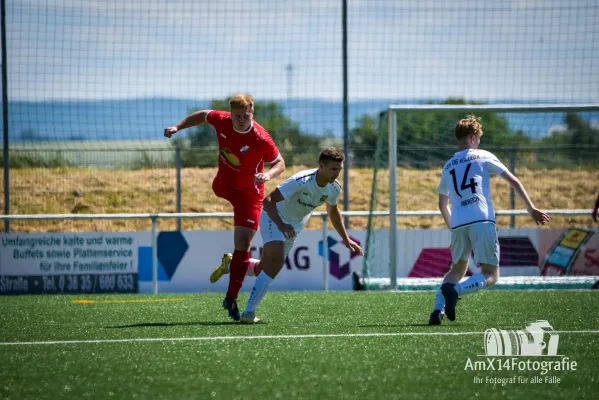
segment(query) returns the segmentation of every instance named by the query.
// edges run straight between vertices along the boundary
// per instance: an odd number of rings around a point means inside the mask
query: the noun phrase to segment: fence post
[[[323,234],[322,238],[323,248],[323,289],[325,292],[328,291],[328,275],[329,269],[328,250],[328,214],[322,215],[323,223],[323,231],[322,229]]]
[[[175,150],[176,172],[176,212],[181,214],[181,199],[182,195],[181,190],[181,149],[178,143]],[[177,231],[181,231],[182,228],[181,223],[181,219],[180,216],[177,220]]]
[[[397,145],[397,114],[394,110],[389,109],[388,127],[389,129],[389,182],[390,201],[389,208],[390,216],[389,239],[390,248],[389,261],[390,289],[392,291],[397,290],[397,154],[398,150]]]
[[[1,44],[1,51],[2,63],[1,61],[2,85],[3,141],[3,147],[4,169],[3,173],[4,179],[4,215],[10,215],[10,186],[9,182],[10,176],[9,151],[9,126],[8,103],[8,72],[6,28],[6,2],[2,0],[0,6],[0,22]],[[4,220],[5,233],[10,233],[10,220]]]
[[[151,235],[152,259],[151,257],[152,275],[152,293],[157,295],[158,291],[158,287],[157,283],[158,277],[158,271],[157,248],[157,218],[154,214],[151,217],[152,224]]]
[[[511,147],[509,155],[510,161],[510,165],[509,169],[512,174],[515,174],[516,160],[516,149]],[[515,210],[515,192],[513,188],[514,187],[510,187],[510,206],[511,210]],[[515,227],[515,215],[511,215],[513,216],[510,216],[510,226],[513,230]]]

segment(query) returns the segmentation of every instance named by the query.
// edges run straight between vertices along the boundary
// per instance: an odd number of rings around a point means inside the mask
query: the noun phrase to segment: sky
[[[343,95],[342,64],[342,0],[274,0],[252,1],[158,0],[6,0],[9,100],[29,101],[158,98],[201,99],[222,98],[240,92],[248,92],[260,99],[312,99],[341,100]],[[348,0],[348,95],[350,100],[392,99],[399,100],[458,97],[484,101],[502,100],[568,102],[599,102],[599,1],[595,0],[418,0]]]

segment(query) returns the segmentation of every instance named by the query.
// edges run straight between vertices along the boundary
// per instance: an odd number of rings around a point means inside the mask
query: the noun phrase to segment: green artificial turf
[[[229,320],[220,305],[222,297],[215,294],[87,296],[21,296],[0,298],[0,399],[38,398],[91,398],[238,399],[295,398],[376,399],[399,398],[428,399],[457,399],[464,397],[544,399],[594,397],[599,390],[599,315],[596,310],[599,299],[599,291],[485,291],[464,297],[458,304],[456,321],[437,326],[427,325],[434,298],[434,292],[407,292],[269,293],[257,311],[264,324],[240,325]],[[529,322],[546,319],[559,334],[559,357],[517,357],[517,361],[575,361],[577,370],[547,372],[506,369],[492,371],[468,368],[467,362],[485,361],[484,331],[489,328],[522,330]],[[242,309],[248,297],[242,294],[239,304]],[[508,361],[512,357],[500,357],[494,363]],[[94,300],[82,305],[72,300]]]

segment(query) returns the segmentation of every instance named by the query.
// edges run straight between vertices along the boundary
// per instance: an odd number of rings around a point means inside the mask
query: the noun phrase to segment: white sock
[[[257,277],[253,288],[248,301],[245,311],[250,312],[254,312],[266,294],[271,283],[272,283],[273,279],[267,275],[263,270]]]
[[[258,264],[260,260],[258,259],[250,258],[249,261],[249,266],[247,271],[246,276],[250,276],[254,277],[256,276],[254,267],[255,269],[256,264]]]
[[[436,293],[435,301],[434,306],[434,310],[442,310],[445,306],[445,299],[441,291],[441,289],[438,289]]]
[[[486,277],[481,273],[477,273],[466,280],[460,283],[456,284],[454,288],[459,295],[464,295],[468,294],[473,293],[486,287]]]

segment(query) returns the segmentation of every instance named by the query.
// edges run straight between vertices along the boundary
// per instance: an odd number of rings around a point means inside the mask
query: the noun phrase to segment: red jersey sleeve
[[[206,121],[210,124],[214,126],[216,126],[222,121],[228,118],[230,114],[229,112],[219,111],[215,110],[211,110],[208,114],[206,118]]]
[[[269,134],[264,134],[262,137],[261,153],[263,158],[265,162],[270,163],[276,160],[280,154],[278,149],[275,144],[272,138]]]

